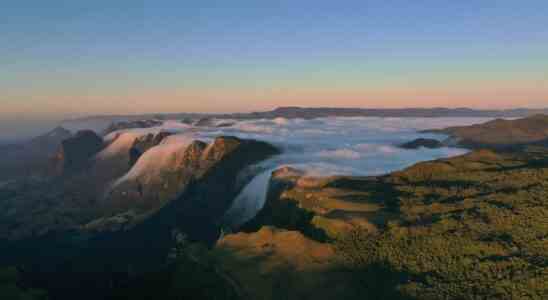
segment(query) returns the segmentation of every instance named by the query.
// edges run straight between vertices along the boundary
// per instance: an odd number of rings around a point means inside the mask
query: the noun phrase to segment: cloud
[[[116,181],[115,186],[122,182],[130,180],[139,179],[143,184],[159,176],[162,172],[169,171],[174,171],[177,166],[175,164],[176,159],[183,154],[184,150],[195,140],[194,136],[190,134],[179,134],[177,135],[169,136],[158,145],[151,148],[142,155],[128,173]]]
[[[194,127],[175,121],[166,121],[160,126],[152,128],[124,130],[110,134],[104,139],[112,143],[97,157],[109,157],[129,150],[135,138],[146,134],[167,131],[175,133],[159,145],[144,153],[130,171],[117,181],[118,183],[137,178],[141,180],[152,180],[163,170],[173,169],[174,158],[185,149],[192,140],[201,140],[208,142],[219,135],[229,135],[247,139],[256,139],[272,143],[284,150],[282,154],[261,163],[261,170],[267,170],[255,177],[244,188],[225,217],[225,221],[231,226],[236,226],[253,217],[264,203],[271,171],[283,165],[291,166],[305,171],[308,176],[357,175],[362,176],[383,174],[410,166],[418,162],[462,154],[467,150],[451,148],[406,150],[398,148],[397,145],[421,137],[432,137],[441,139],[445,136],[418,133],[420,130],[485,122],[489,119],[465,118],[358,118],[323,118],[311,120],[298,119],[250,120],[241,121],[229,120],[232,125],[224,127]],[[215,120],[222,123],[228,120]]]
[[[316,154],[316,156],[328,159],[354,159],[352,160],[360,159],[361,157],[360,153],[357,152],[350,149],[337,149],[335,150],[327,150],[321,151]]]

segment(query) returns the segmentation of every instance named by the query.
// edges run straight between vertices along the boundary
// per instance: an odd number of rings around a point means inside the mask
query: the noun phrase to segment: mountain
[[[132,146],[129,151],[130,151],[130,159],[129,163],[132,167],[142,155],[151,148],[156,146],[160,144],[166,138],[172,134],[168,132],[162,131],[154,135],[151,133],[140,137],[135,140]]]
[[[0,146],[0,180],[10,180],[27,176],[43,176],[49,172],[49,158],[54,155],[64,140],[71,137],[72,133],[68,130],[62,127],[57,127],[52,130],[44,134],[25,142]]]
[[[276,148],[266,143],[252,140],[244,140],[233,137],[218,137],[209,145],[201,141],[193,141],[189,144],[175,144],[165,143],[151,149],[143,154],[127,175],[121,178],[109,192],[105,208],[108,212],[105,217],[97,219],[84,226],[91,230],[106,230],[110,227],[119,228],[129,228],[139,221],[170,204],[170,212],[177,213],[177,219],[182,220],[178,227],[184,227],[189,235],[196,229],[200,234],[207,226],[215,227],[236,196],[246,183],[238,176],[248,167],[280,152]],[[208,236],[196,234],[192,238],[208,240]]]
[[[50,179],[39,180],[30,178],[0,187],[0,245],[5,251],[0,260],[0,265],[26,261],[38,268],[30,273],[42,282],[47,281],[50,291],[61,285],[67,286],[88,280],[102,282],[101,278],[90,276],[101,274],[112,276],[111,270],[126,269],[130,265],[140,275],[147,270],[163,268],[167,253],[173,241],[171,235],[175,231],[182,231],[195,241],[211,244],[221,235],[221,219],[241,190],[255,175],[247,168],[279,153],[278,149],[264,142],[227,136],[216,137],[210,144],[197,140],[184,144],[176,137],[170,141],[171,136],[164,137],[164,141],[147,149],[126,174],[136,169],[135,176],[123,176],[118,183],[103,179],[102,171],[113,163],[116,168],[120,157],[129,157],[130,147],[115,146],[116,140],[125,139],[122,144],[134,145],[137,138],[130,141],[121,134],[105,148],[89,159],[89,147],[83,150],[74,162],[85,162],[86,167],[70,168],[70,173]],[[68,163],[66,154],[91,141],[91,134],[83,132],[61,143],[67,148],[62,147],[63,159],[60,163],[63,167]],[[104,298],[103,289],[107,286],[99,287],[89,294],[90,299]],[[166,164],[160,163],[167,151],[171,151]],[[41,256],[33,254],[36,245],[41,249]],[[60,287],[62,295],[74,295]],[[57,282],[50,282],[49,278],[64,279]]]
[[[63,140],[57,152],[51,160],[52,162],[53,173],[56,175],[61,175],[68,172],[73,172],[85,167],[90,163],[90,159],[100,151],[103,147],[103,139],[94,132],[90,130],[78,131],[74,136],[73,136]]]
[[[62,142],[57,154],[52,162],[58,178],[35,180],[31,178],[5,186],[0,190],[1,204],[4,209],[0,214],[0,223],[6,225],[5,230],[0,230],[0,238],[19,239],[46,234],[53,231],[71,230],[80,228],[86,231],[115,231],[129,228],[152,217],[166,206],[171,204],[170,213],[180,210],[177,214],[179,218],[186,217],[185,226],[200,225],[215,230],[217,223],[246,182],[238,175],[247,167],[278,153],[276,148],[264,142],[227,137],[219,137],[209,144],[199,141],[191,141],[188,145],[175,138],[175,143],[170,143],[169,137],[161,133],[149,138],[156,141],[162,137],[167,142],[148,148],[132,167],[127,163],[136,143],[150,140],[146,134],[143,141],[136,137],[129,142],[130,148],[115,144],[117,140],[126,139],[121,135],[103,150],[103,140],[91,131],[81,131]],[[126,158],[123,164],[119,163],[122,157]]]
[[[422,163],[385,176],[365,177],[308,178],[297,170],[285,169],[274,172],[266,204],[257,217],[242,228],[242,232],[227,235],[220,239],[210,254],[224,273],[232,275],[251,299],[331,299],[335,298],[354,299],[372,298],[379,299],[472,299],[471,288],[475,297],[487,299],[542,298],[548,289],[546,228],[543,224],[548,212],[546,181],[548,172],[548,151],[504,154],[483,150],[458,157]]]
[[[103,135],[107,135],[112,132],[125,129],[144,128],[149,128],[161,125],[163,122],[158,120],[150,119],[146,119],[144,120],[126,121],[114,122],[105,129],[102,133]]]
[[[428,130],[427,133],[439,133],[451,136],[458,145],[469,148],[478,148],[505,149],[528,145],[548,145],[548,115],[534,115],[529,117],[513,120],[498,119],[482,124],[460,127],[453,127],[437,130]]]
[[[34,138],[30,140],[30,141],[27,145],[28,148],[38,147],[42,149],[47,148],[45,149],[50,149],[57,146],[64,140],[71,137],[72,133],[68,130],[62,127],[57,127],[52,130],[40,136]]]
[[[430,131],[434,133],[448,135],[462,146],[487,148],[456,157],[419,163],[402,170],[379,176],[314,176],[298,168],[282,166],[275,169],[262,163],[281,152],[277,147],[261,141],[230,136],[215,136],[216,129],[210,131],[212,138],[197,139],[193,130],[178,133],[164,132],[162,128],[114,131],[101,138],[93,131],[80,131],[73,135],[61,129],[39,138],[37,145],[56,144],[52,162],[58,176],[29,176],[0,185],[0,266],[13,265],[21,266],[23,282],[18,285],[48,290],[54,299],[150,299],[159,296],[196,299],[469,299],[470,289],[480,299],[542,298],[548,289],[546,236],[548,151],[544,146],[548,125],[547,116],[536,115],[516,120],[495,120],[484,124]],[[241,194],[264,176],[267,185],[258,192],[265,194],[264,205],[244,223],[227,224],[227,214]],[[411,146],[440,146],[433,139],[412,141]],[[291,116],[299,108],[283,108],[278,112]]]
[[[319,108],[291,107],[280,107],[271,111],[251,113],[247,114],[234,114],[230,117],[247,119],[254,118],[275,118],[279,117],[290,118],[302,118],[307,119],[325,117],[428,117],[508,117],[522,117],[540,113],[548,113],[548,109],[523,109],[501,110],[479,110],[467,108],[415,108],[393,109],[345,108],[331,108],[327,107]]]
[[[392,109],[358,108],[350,108],[320,107],[316,108],[306,107],[280,107],[269,111],[265,111],[245,113],[215,114],[209,113],[178,113],[133,115],[93,116],[77,119],[66,120],[62,123],[70,127],[78,127],[78,123],[87,124],[98,123],[107,125],[96,126],[102,130],[110,125],[111,127],[104,132],[108,132],[125,127],[128,128],[135,128],[139,122],[147,122],[150,126],[154,126],[154,120],[182,120],[186,123],[190,124],[199,120],[226,119],[248,120],[253,119],[298,118],[309,119],[327,117],[385,117],[418,118],[449,117],[474,117],[497,118],[520,118],[538,114],[548,114],[548,108],[538,109],[528,109],[524,108],[501,110],[486,110],[466,108],[414,108]],[[120,126],[115,124],[120,122]]]

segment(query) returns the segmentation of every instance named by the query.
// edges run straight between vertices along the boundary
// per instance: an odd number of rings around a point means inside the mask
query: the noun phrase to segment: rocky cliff
[[[97,229],[112,225],[112,220],[116,221],[116,227],[125,227],[133,225],[142,216],[147,215],[160,209],[172,201],[170,209],[176,209],[178,218],[184,223],[183,227],[194,230],[192,224],[201,224],[217,227],[220,219],[246,182],[239,182],[239,175],[245,168],[268,158],[278,153],[277,149],[267,143],[251,140],[244,140],[233,137],[218,137],[209,145],[200,141],[194,141],[190,145],[177,149],[170,154],[170,160],[160,173],[143,172],[118,184],[112,190],[107,198],[108,209],[114,217],[99,219],[87,225],[87,227]],[[132,217],[128,217],[128,212],[132,212]],[[126,216],[120,219],[120,215]]]
[[[78,131],[74,136],[62,141],[60,146],[56,153],[52,159],[52,173],[56,175],[62,175],[68,172],[72,172],[77,171],[89,166],[91,158],[99,152],[103,147],[103,140],[94,132],[90,130]]]
[[[156,134],[150,133],[144,136],[136,138],[134,142],[129,151],[130,156],[129,161],[130,166],[134,165],[142,154],[151,148],[159,144],[167,137],[172,134],[168,132],[162,131]]]
[[[66,242],[47,247],[54,239],[42,240],[40,260],[51,262],[50,255],[74,258],[69,264],[57,265],[53,270],[75,276],[74,282],[64,281],[57,286],[81,286],[81,274],[94,274],[88,283],[103,279],[99,274],[127,274],[137,290],[146,282],[155,294],[166,292],[150,282],[173,282],[172,290],[184,286],[203,293],[213,286],[210,282],[232,289],[242,299],[365,299],[466,299],[472,288],[475,296],[487,299],[543,299],[547,289],[547,229],[544,222],[548,213],[547,199],[548,155],[545,149],[531,149],[512,153],[483,150],[452,158],[420,163],[404,170],[383,176],[313,178],[296,169],[284,168],[273,172],[266,204],[260,213],[239,232],[221,234],[215,220],[237,189],[237,172],[247,165],[276,152],[270,145],[222,136],[209,144],[193,142],[176,162],[187,170],[194,170],[181,194],[133,226],[123,227],[73,248],[78,255],[64,253],[68,247]],[[214,243],[211,250],[201,246],[197,251],[180,250],[187,261],[177,260],[174,265],[188,271],[176,276],[169,270],[145,281],[135,280],[142,264],[153,259],[153,266],[164,266],[167,249],[173,245],[172,233],[174,228],[184,233],[192,242],[208,236]],[[17,222],[0,224],[4,234],[17,228]],[[2,219],[15,211],[9,206],[1,206]],[[81,273],[70,273],[76,265]],[[20,246],[32,256],[36,253]],[[116,281],[108,277],[105,284]],[[130,280],[119,284],[125,288]],[[40,215],[38,209],[31,220]],[[126,217],[119,213],[119,221]]]
[[[128,154],[113,152],[112,158],[104,153],[102,139],[91,131],[83,131],[63,141],[52,163],[58,175],[63,175],[53,181],[30,181],[15,183],[1,189],[2,206],[6,209],[0,219],[10,229],[2,233],[4,238],[17,239],[35,235],[43,235],[52,230],[61,231],[68,229],[81,228],[87,231],[115,231],[128,228],[147,220],[164,208],[178,213],[172,218],[192,218],[194,222],[186,221],[188,229],[199,224],[216,227],[215,220],[220,218],[245,183],[239,181],[238,174],[247,167],[278,153],[276,148],[266,143],[229,137],[218,137],[209,145],[199,140],[183,146],[167,157],[166,163],[153,170],[145,168],[136,173],[135,177],[126,177],[131,171],[105,195],[104,192],[123,169],[118,170],[119,156]],[[147,153],[161,146],[156,144],[168,134],[159,134],[133,140],[131,149],[138,147]],[[151,163],[158,162],[152,154]],[[124,147],[113,146],[127,152]]]
[[[526,152],[498,153],[487,150],[476,151],[463,156],[417,164],[404,170],[380,177],[351,177],[307,178],[297,170],[286,168],[274,172],[267,202],[257,217],[243,228],[245,233],[228,234],[219,240],[213,252],[221,270],[232,275],[246,293],[257,299],[331,299],[339,297],[346,299],[467,299],[473,287],[474,296],[487,299],[542,298],[546,291],[548,245],[546,241],[547,228],[543,224],[548,212],[546,181],[548,177],[547,149],[535,149]],[[318,229],[327,236],[319,239]]]

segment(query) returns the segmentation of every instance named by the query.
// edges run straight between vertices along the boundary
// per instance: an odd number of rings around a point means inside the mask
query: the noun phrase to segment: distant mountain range
[[[293,118],[344,117],[525,117],[533,114],[548,113],[548,109],[522,109],[500,110],[479,110],[467,108],[406,108],[396,109],[352,108],[331,108],[327,107],[321,108],[287,107],[280,107],[271,111],[242,114],[234,114],[228,115],[234,118],[274,118],[278,117]]]
[[[286,118],[302,118],[306,119],[326,117],[437,117],[482,117],[505,118],[514,118],[525,117],[538,114],[548,114],[548,108],[536,109],[521,108],[501,110],[483,110],[467,108],[400,108],[396,109],[368,108],[345,108],[323,107],[311,108],[313,107],[279,107],[270,111],[243,113],[217,114],[195,113],[164,113],[133,115],[103,115],[67,120],[64,122],[79,122],[108,121],[112,122],[127,121],[146,119],[176,119],[209,117],[237,119],[269,119],[281,117]]]

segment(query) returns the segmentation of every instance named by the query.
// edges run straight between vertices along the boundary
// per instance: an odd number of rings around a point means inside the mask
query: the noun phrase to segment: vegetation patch
[[[539,158],[526,153],[497,155],[486,151],[450,159],[419,164],[404,171],[395,173],[386,178],[401,193],[398,197],[397,207],[400,213],[400,219],[390,222],[382,231],[375,233],[357,228],[337,241],[337,248],[347,267],[357,272],[366,291],[402,298],[435,299],[546,299],[548,291],[548,168],[539,163]],[[370,284],[370,282],[381,282],[384,284]]]

